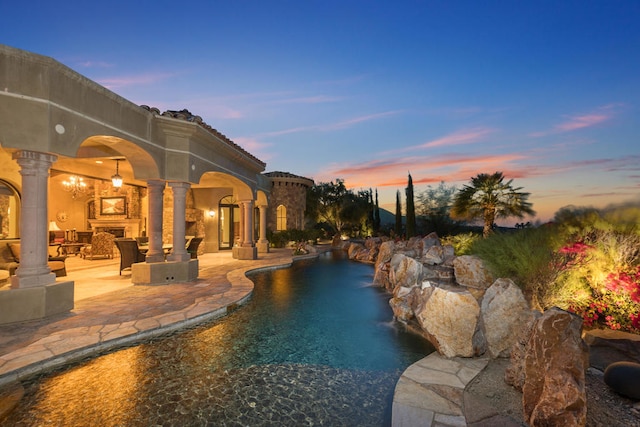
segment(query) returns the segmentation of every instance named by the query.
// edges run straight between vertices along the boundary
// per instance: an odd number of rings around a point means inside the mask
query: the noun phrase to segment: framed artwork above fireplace
[[[102,197],[100,200],[100,215],[126,215],[126,197],[122,196],[116,197]]]

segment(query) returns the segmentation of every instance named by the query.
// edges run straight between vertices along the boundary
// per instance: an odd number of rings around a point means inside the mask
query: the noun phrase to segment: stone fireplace
[[[121,237],[134,238],[140,236],[140,219],[131,219],[121,218],[115,219],[90,219],[89,222],[94,233],[99,232],[108,232],[115,235],[117,237]]]

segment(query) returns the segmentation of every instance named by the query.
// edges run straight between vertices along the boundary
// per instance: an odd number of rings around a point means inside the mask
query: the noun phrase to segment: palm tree
[[[531,193],[520,192],[521,187],[515,188],[511,186],[512,180],[503,183],[504,177],[503,172],[496,172],[492,174],[481,173],[471,179],[471,185],[466,185],[455,195],[451,211],[452,217],[459,219],[469,219],[482,218],[484,222],[483,233],[485,237],[491,233],[495,218],[505,218],[514,216],[522,219],[525,214],[536,215],[527,199]]]

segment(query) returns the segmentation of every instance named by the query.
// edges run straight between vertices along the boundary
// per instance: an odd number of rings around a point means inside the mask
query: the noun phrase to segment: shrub
[[[540,227],[538,228],[527,228],[509,232],[497,232],[484,239],[476,239],[471,248],[471,252],[483,260],[494,277],[500,277],[511,278],[523,291],[534,308],[543,309],[549,306],[556,290],[554,284],[559,272],[554,265],[554,249],[557,245],[555,227]]]
[[[314,229],[310,230],[288,229],[290,230],[285,230],[274,232],[269,231],[267,234],[267,238],[272,246],[278,248],[283,248],[290,242],[313,241],[314,243],[321,234],[321,230]]]
[[[473,243],[481,237],[479,234],[470,232],[469,233],[459,234],[451,236],[447,236],[440,239],[442,245],[451,245],[454,249],[455,255],[459,256],[462,255],[466,255],[470,253]]]

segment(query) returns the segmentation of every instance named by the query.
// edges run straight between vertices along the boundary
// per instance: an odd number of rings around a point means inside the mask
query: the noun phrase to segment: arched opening
[[[231,249],[239,238],[240,228],[240,212],[239,207],[232,195],[230,195],[222,198],[219,203],[219,249],[222,250]]]
[[[287,229],[287,210],[285,206],[280,204],[277,208],[276,215],[277,220],[276,223],[276,230],[279,231],[283,231]]]

